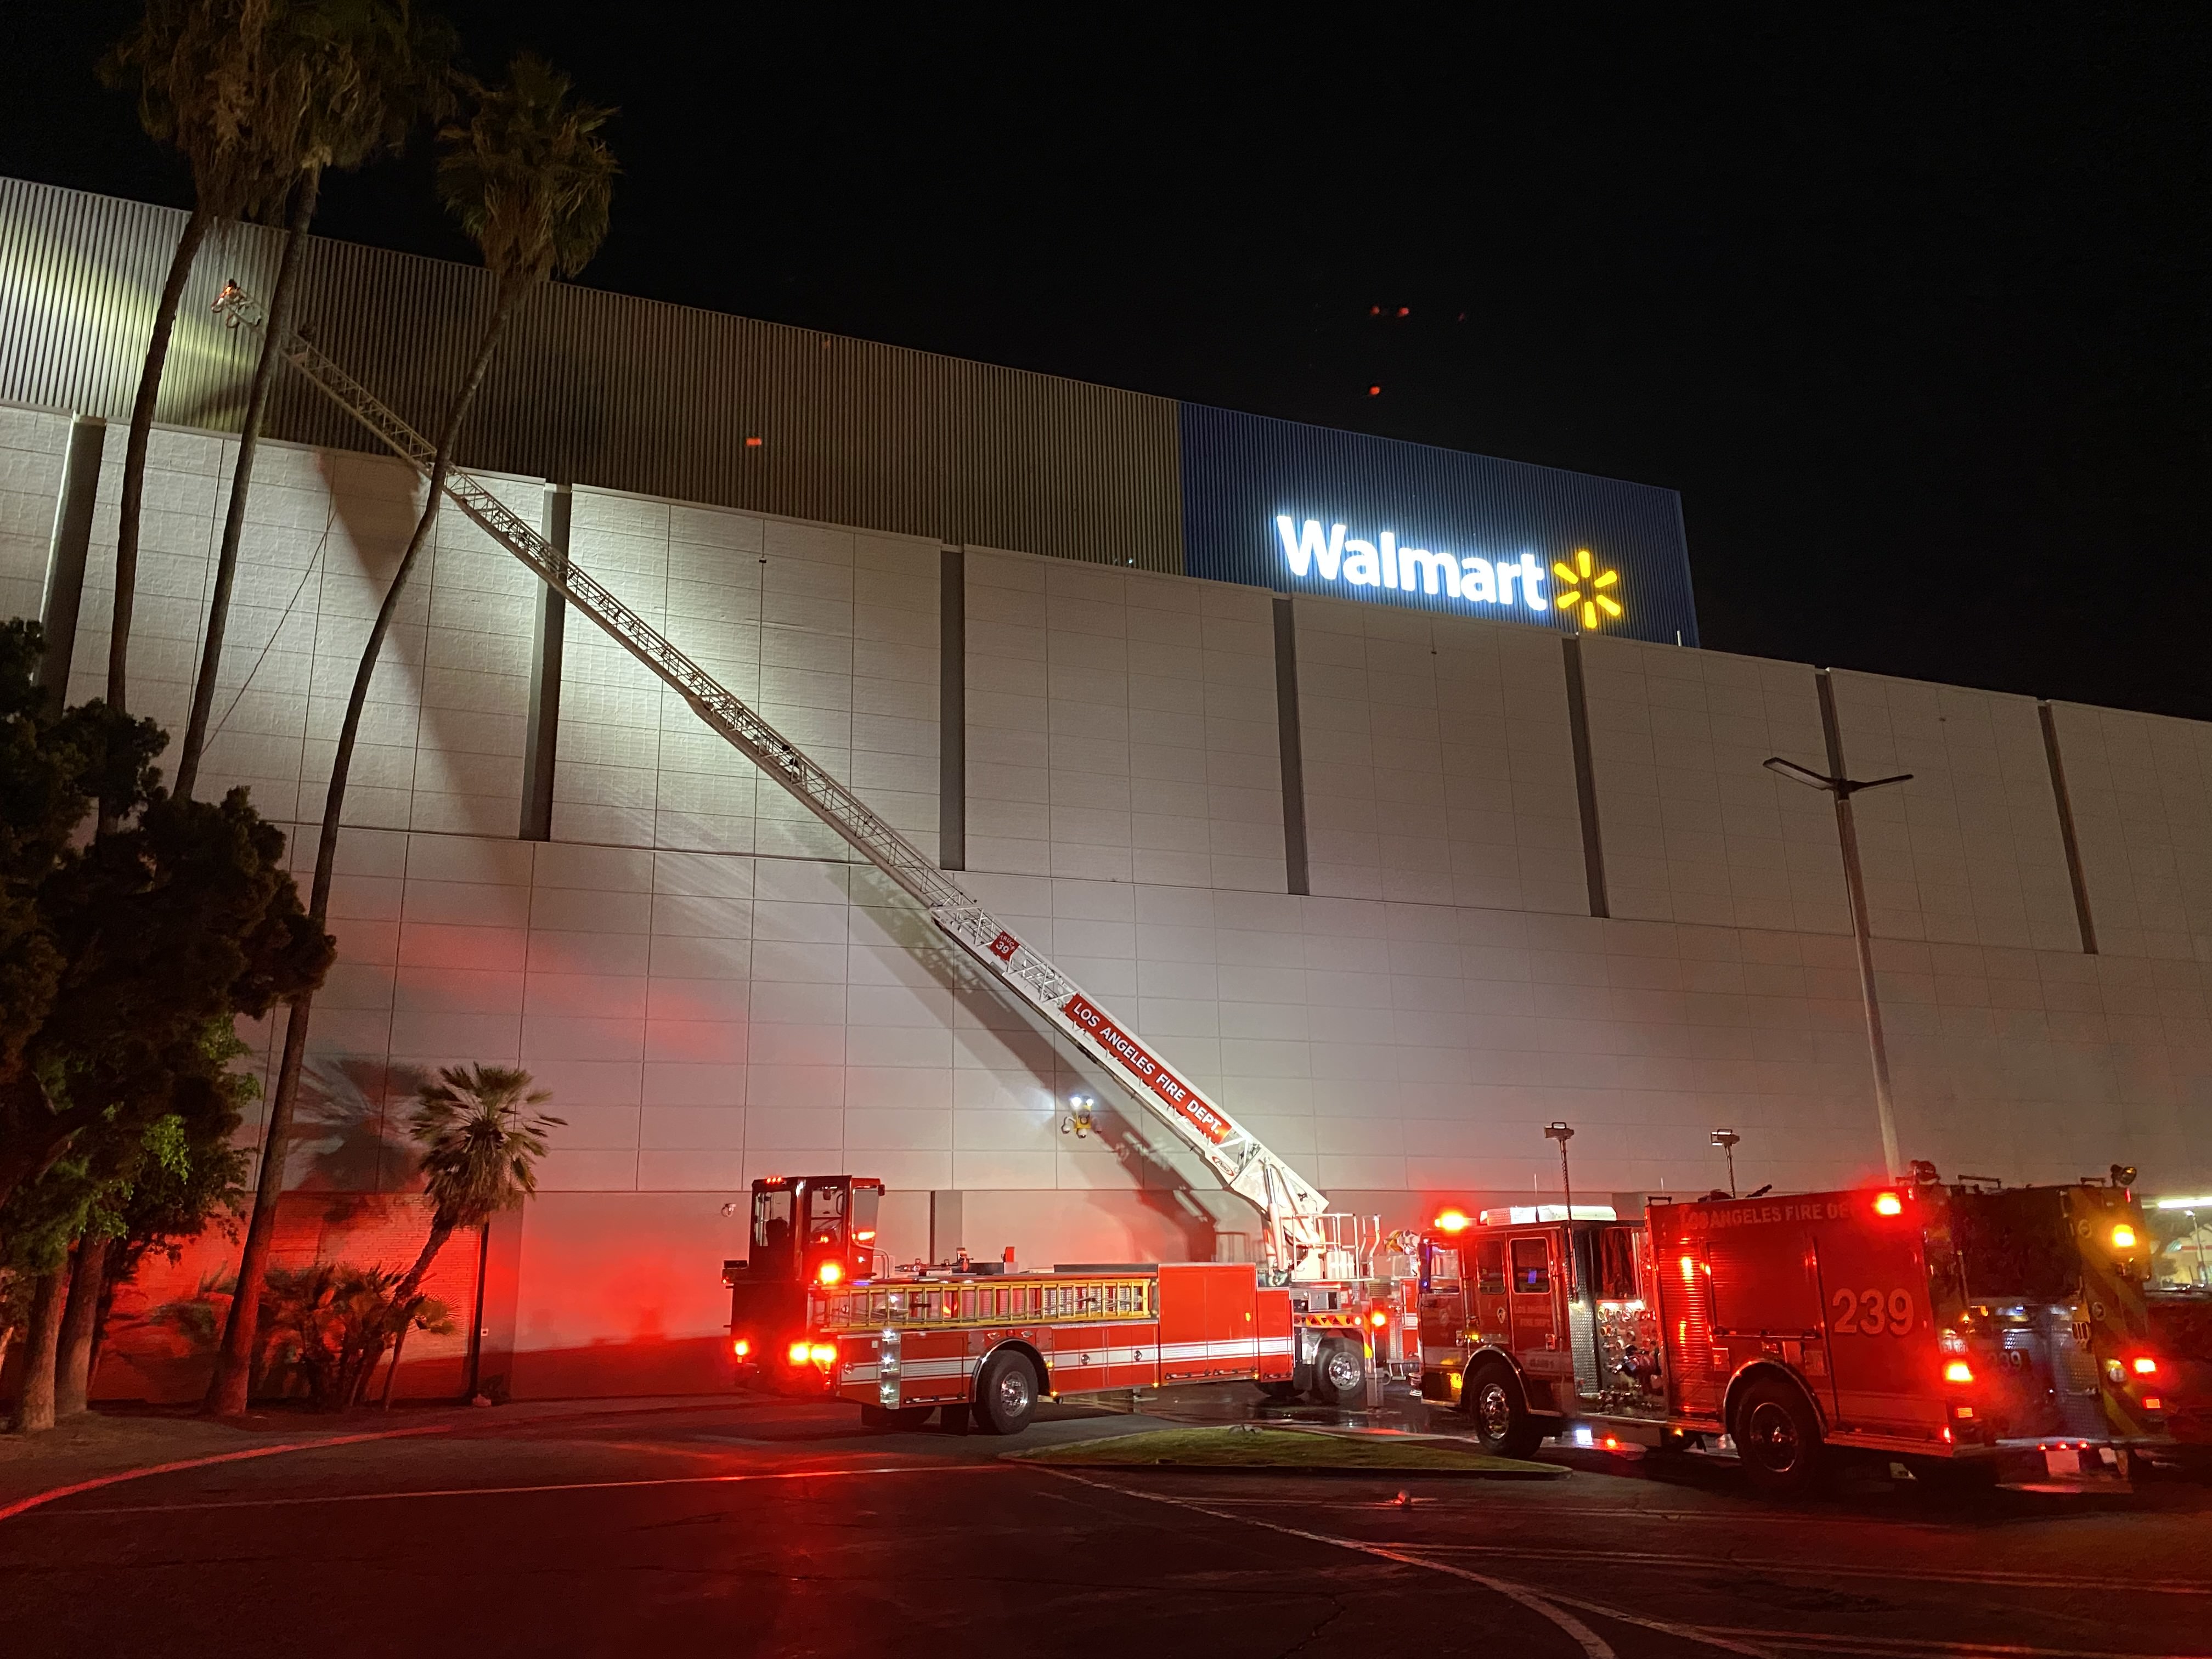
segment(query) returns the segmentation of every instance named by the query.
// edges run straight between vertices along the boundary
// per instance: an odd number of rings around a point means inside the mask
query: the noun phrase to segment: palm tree
[[[455,41],[443,20],[415,10],[411,0],[296,0],[284,8],[276,47],[282,60],[269,79],[287,113],[297,106],[296,119],[270,124],[270,164],[292,181],[285,247],[269,299],[269,320],[248,396],[211,593],[207,627],[189,716],[178,755],[175,793],[191,799],[205,745],[261,428],[281,356],[277,342],[291,327],[307,237],[325,169],[352,170],[380,154],[398,154],[420,116],[442,119],[451,110],[450,63]]]
[[[415,1263],[391,1291],[386,1322],[393,1334],[392,1357],[385,1383],[384,1405],[389,1407],[406,1333],[416,1327],[420,1285],[453,1232],[483,1225],[497,1212],[519,1207],[536,1191],[535,1161],[546,1153],[545,1133],[566,1120],[528,1110],[551,1098],[549,1091],[532,1089],[532,1077],[525,1070],[477,1065],[471,1068],[445,1067],[436,1083],[423,1085],[409,1122],[410,1135],[422,1150],[422,1169],[433,1208],[430,1231]],[[373,1352],[362,1374],[364,1382],[376,1356]]]
[[[511,1067],[479,1066],[443,1068],[436,1083],[422,1085],[409,1123],[410,1136],[422,1150],[422,1169],[433,1208],[432,1225],[420,1255],[392,1293],[395,1308],[411,1301],[436,1257],[455,1231],[481,1225],[498,1212],[519,1207],[536,1192],[535,1162],[546,1154],[545,1133],[565,1125],[565,1119],[532,1110],[552,1098],[549,1091],[533,1089],[530,1073]]]
[[[147,0],[140,23],[100,64],[100,74],[110,84],[136,88],[140,122],[149,136],[184,153],[193,175],[196,202],[174,252],[157,307],[131,414],[121,488],[114,597],[106,698],[118,712],[126,707],[128,643],[132,620],[143,486],[151,425],[182,293],[202,242],[218,222],[280,208],[290,178],[270,166],[267,141],[271,129],[284,131],[301,100],[297,76],[271,76],[273,14],[284,0]]]
[[[571,80],[532,54],[515,58],[505,88],[466,87],[470,118],[441,131],[440,196],[478,246],[494,280],[494,313],[439,433],[425,504],[364,645],[333,758],[309,903],[312,925],[319,930],[326,919],[347,782],[373,675],[406,582],[436,520],[456,441],[501,336],[522,300],[555,274],[576,275],[604,240],[616,163],[598,131],[614,112],[574,100]],[[207,1410],[223,1416],[243,1413],[262,1276],[273,1233],[313,1002],[311,991],[293,1000],[264,1136],[260,1176],[224,1340],[207,1398]]]

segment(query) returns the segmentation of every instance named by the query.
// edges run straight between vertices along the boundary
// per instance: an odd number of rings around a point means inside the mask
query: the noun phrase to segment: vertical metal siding
[[[1169,399],[562,284],[536,293],[514,322],[460,446],[466,465],[979,545],[1171,572],[1182,570],[1176,406]],[[155,301],[185,216],[180,211],[0,179],[0,399],[126,418]],[[479,269],[316,238],[308,258],[301,317],[321,345],[414,424],[432,430],[490,310],[489,282]],[[180,317],[157,418],[175,424],[235,429],[255,339],[220,328],[204,309],[226,276],[266,292],[280,238],[265,228],[234,226],[203,252]],[[272,435],[336,447],[368,448],[366,435],[302,384],[286,377],[271,409]]]

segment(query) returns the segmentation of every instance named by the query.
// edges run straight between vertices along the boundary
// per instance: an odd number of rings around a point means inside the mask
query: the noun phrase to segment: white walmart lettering
[[[1522,551],[1516,559],[1494,561],[1419,548],[1400,548],[1395,532],[1380,531],[1373,540],[1347,537],[1347,526],[1340,523],[1326,527],[1317,520],[1297,520],[1285,514],[1275,520],[1289,573],[1302,579],[1312,574],[1355,588],[1373,587],[1450,598],[1477,605],[1522,605],[1542,612],[1553,608],[1542,588],[1549,573],[1531,551]]]

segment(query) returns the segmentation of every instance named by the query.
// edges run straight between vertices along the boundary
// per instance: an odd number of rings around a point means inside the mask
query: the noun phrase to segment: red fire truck
[[[1293,1376],[1292,1310],[1287,1289],[1261,1286],[1253,1265],[1191,1264],[1068,1264],[1048,1272],[896,1276],[822,1289],[814,1293],[809,1360],[836,1396],[859,1405],[864,1423],[909,1429],[939,1411],[947,1425],[1014,1435],[1026,1427],[1040,1399],[1184,1384],[1234,1382],[1286,1385]]]
[[[1605,1207],[1444,1212],[1421,1242],[1422,1396],[1457,1412],[1486,1449],[1525,1456],[1547,1436],[1606,1445],[1733,1444],[1752,1480],[1771,1490],[1797,1489],[1818,1479],[1829,1448],[1857,1448],[1904,1460],[1992,1461],[2007,1477],[2077,1482],[2124,1476],[2129,1452],[2171,1444],[2143,1286],[2145,1225],[2122,1170],[2110,1184],[2015,1188],[1923,1180],[1873,1189],[1650,1205],[1643,1220],[1619,1220]]]
[[[1023,1273],[1006,1259],[891,1267],[875,1242],[882,1182],[837,1175],[763,1178],[751,1183],[749,1258],[724,1262],[723,1282],[732,1291],[731,1341],[739,1384],[787,1393],[847,1395],[864,1403],[871,1424],[908,1423],[942,1407],[949,1423],[965,1425],[982,1370],[1002,1341],[1025,1356],[1031,1398],[1226,1381],[1252,1381],[1278,1401],[1304,1397],[1344,1408],[1368,1404],[1371,1383],[1418,1363],[1418,1328],[1409,1239],[1385,1239],[1370,1218],[1326,1217],[1334,1257],[1378,1269],[1370,1276],[1267,1286],[1253,1264],[1061,1265]],[[890,1341],[890,1358],[865,1357],[861,1334]],[[888,1402],[880,1366],[906,1390]],[[1098,1339],[1102,1322],[1121,1333],[1112,1345]],[[967,1363],[960,1373],[937,1369],[958,1356]]]

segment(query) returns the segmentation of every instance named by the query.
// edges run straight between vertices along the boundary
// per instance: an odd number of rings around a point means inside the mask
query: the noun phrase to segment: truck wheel
[[[907,1431],[921,1428],[933,1408],[927,1406],[911,1406],[892,1408],[865,1405],[860,1407],[860,1419],[864,1426],[887,1431]]]
[[[1816,1487],[1820,1476],[1824,1447],[1817,1418],[1798,1389],[1776,1377],[1765,1377],[1750,1382],[1738,1402],[1732,1432],[1746,1476],[1755,1489],[1776,1496],[1798,1496]]]
[[[1316,1358],[1312,1390],[1322,1404],[1341,1409],[1356,1409],[1365,1404],[1366,1363],[1359,1347],[1340,1339],[1323,1343]]]
[[[1473,1423],[1475,1439],[1486,1454],[1518,1460],[1530,1457],[1540,1443],[1542,1432],[1528,1413],[1519,1382],[1507,1365],[1494,1362],[1480,1367],[1465,1383],[1462,1406]]]
[[[1022,1432],[1030,1424],[1037,1400],[1037,1382],[1030,1362],[1018,1352],[1001,1352],[987,1362],[978,1379],[972,1419],[988,1432],[1006,1437]]]

